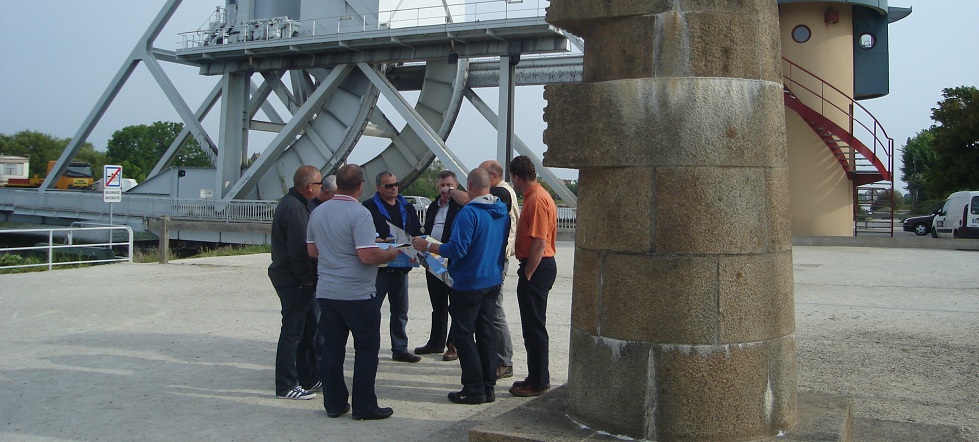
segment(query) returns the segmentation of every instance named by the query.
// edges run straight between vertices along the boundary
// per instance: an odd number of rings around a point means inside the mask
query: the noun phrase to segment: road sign
[[[103,198],[104,202],[112,203],[117,202],[121,202],[121,198],[122,192],[120,188],[105,188],[103,194]]]
[[[118,165],[105,165],[104,168],[103,179],[104,183],[103,198],[104,202],[112,203],[115,202],[121,202],[122,188],[122,166]]]

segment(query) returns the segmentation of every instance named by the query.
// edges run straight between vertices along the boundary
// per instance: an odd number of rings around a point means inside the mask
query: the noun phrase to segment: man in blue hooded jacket
[[[475,169],[468,175],[467,188],[471,201],[456,214],[449,241],[443,244],[434,244],[421,237],[413,238],[413,246],[418,250],[438,254],[451,260],[449,273],[453,280],[449,309],[453,322],[451,333],[453,343],[456,347],[462,371],[462,391],[448,393],[448,399],[454,403],[475,404],[494,401],[497,363],[494,325],[496,299],[500,295],[509,225],[507,207],[490,193],[490,177],[485,169]]]

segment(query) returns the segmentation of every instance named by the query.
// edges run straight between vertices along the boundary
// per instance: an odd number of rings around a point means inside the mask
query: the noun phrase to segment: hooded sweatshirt
[[[473,199],[457,213],[452,226],[449,241],[439,246],[439,254],[450,259],[449,273],[453,281],[453,291],[469,291],[482,289],[502,284],[502,272],[510,224],[506,207],[499,199],[491,195],[485,195]]]

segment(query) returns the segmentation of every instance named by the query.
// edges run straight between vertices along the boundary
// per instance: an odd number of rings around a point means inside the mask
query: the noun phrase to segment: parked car
[[[932,223],[939,210],[935,210],[932,214],[906,218],[902,220],[903,230],[909,232],[913,232],[919,236],[924,236],[931,233]]]
[[[424,213],[432,202],[432,200],[426,197],[422,196],[409,196],[405,195],[404,197],[408,203],[412,204],[418,212]]]

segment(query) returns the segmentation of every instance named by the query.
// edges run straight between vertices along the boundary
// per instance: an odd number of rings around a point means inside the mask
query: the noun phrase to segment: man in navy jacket
[[[432,307],[432,325],[429,339],[425,345],[414,349],[414,353],[418,355],[444,352],[442,359],[446,361],[452,361],[458,359],[455,348],[451,343],[451,339],[447,340],[449,315],[448,308],[449,295],[451,290],[441,279],[426,271],[426,281]],[[457,212],[463,207],[449,196],[450,191],[458,188],[457,178],[454,172],[444,169],[438,175],[438,186],[441,196],[427,208],[423,232],[439,242],[447,242],[450,236],[452,224]]]
[[[387,223],[389,222],[413,236],[422,234],[418,215],[413,205],[409,204],[399,193],[399,184],[396,176],[387,171],[383,171],[376,176],[377,191],[374,196],[363,203],[372,215],[379,242],[390,242],[393,238]],[[386,295],[389,299],[390,309],[390,331],[392,346],[392,359],[401,362],[417,362],[422,359],[408,350],[408,339],[406,331],[408,316],[408,280],[407,275],[412,267],[395,267],[390,265],[378,269],[376,286],[378,303],[382,303]]]

